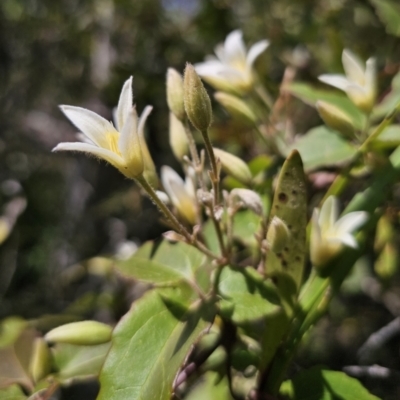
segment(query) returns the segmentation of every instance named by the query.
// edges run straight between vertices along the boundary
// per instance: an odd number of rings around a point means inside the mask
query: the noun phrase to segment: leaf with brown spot
[[[281,294],[290,304],[297,295],[302,280],[306,250],[307,200],[306,191],[306,180],[300,155],[298,151],[293,150],[284,163],[279,176],[269,218],[270,222],[275,216],[284,221],[290,232],[290,237],[284,248],[284,251],[277,254],[270,250],[267,255],[266,268],[267,275],[280,277],[277,286],[282,279],[282,275],[287,276],[284,280],[285,284],[280,287]],[[289,284],[290,280],[294,284]]]

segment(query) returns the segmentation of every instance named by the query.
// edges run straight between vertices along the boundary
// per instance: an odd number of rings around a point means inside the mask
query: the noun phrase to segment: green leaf
[[[0,398],[3,400],[26,400],[27,398],[19,386],[14,384],[4,389],[0,389]]]
[[[280,394],[291,400],[335,400],[339,399],[346,400],[379,400],[379,398],[369,393],[361,384],[358,380],[350,377],[342,372],[327,370],[317,366],[308,370],[303,371],[296,375],[294,379],[283,382],[280,389]]]
[[[377,106],[375,106],[372,112],[372,116],[373,120],[382,118],[386,116],[392,112],[397,107],[400,102],[400,72],[393,77],[391,85],[391,90],[383,99]]]
[[[253,273],[258,274],[252,267],[242,268],[225,267],[222,271],[219,282],[219,293],[222,297],[220,304],[222,314],[229,318],[235,323],[240,324],[264,317],[275,312],[279,307],[279,297],[274,286],[267,281],[264,282],[261,277],[258,280]]]
[[[54,364],[58,372],[54,376],[61,382],[66,383],[70,383],[71,381],[88,379],[98,375],[111,345],[109,342],[104,344],[91,346],[84,346],[65,344],[58,344],[51,349],[53,356]]]
[[[308,171],[323,167],[339,165],[349,162],[356,153],[356,148],[347,142],[334,132],[325,126],[320,126],[310,130],[293,144],[290,148],[290,151],[294,149],[298,150],[302,158],[305,170]]]
[[[233,220],[233,236],[241,242],[246,246],[255,248],[257,245],[257,241],[254,235],[259,231],[261,221],[262,221],[261,217],[257,215],[253,212],[249,210],[244,210],[236,213]]]
[[[113,333],[112,347],[109,353],[100,376],[101,389],[97,400],[147,400],[151,399],[164,400],[170,399],[174,378],[182,365],[189,350],[210,323],[214,316],[214,307],[209,304],[199,303],[192,305],[189,312],[185,312],[181,307],[174,307],[166,302],[167,297],[174,296],[174,302],[181,302],[190,307],[187,297],[187,293],[166,289],[162,293],[162,298],[159,290],[153,290],[147,293],[132,305],[131,310],[120,320]]]
[[[183,280],[188,281],[194,281],[194,272],[207,262],[207,257],[195,248],[182,242],[173,244],[167,241],[164,241],[156,248],[153,242],[146,242],[130,259],[116,262],[116,268],[123,276],[146,282],[162,285],[172,284]]]
[[[386,28],[387,33],[396,36],[400,37],[400,7],[398,1],[386,0],[369,0],[375,7],[378,15],[381,21],[382,21]]]
[[[230,394],[229,386],[228,381],[226,377],[221,378],[219,374],[215,372],[209,371],[202,376],[198,383],[197,381],[193,388],[184,399],[187,400],[233,400],[232,396]]]
[[[285,301],[290,303],[300,287],[302,281],[306,250],[307,201],[306,184],[306,180],[300,155],[297,151],[293,151],[286,160],[281,170],[275,192],[270,215],[270,221],[276,216],[285,223],[290,233],[290,237],[280,252],[276,253],[272,250],[267,253],[266,270],[267,274],[274,276],[280,291]]]
[[[365,124],[365,116],[349,99],[345,93],[337,91],[318,89],[305,83],[299,82],[295,82],[285,86],[285,90],[289,91],[293,95],[297,97],[310,106],[315,107],[316,102],[320,99],[336,106],[352,119],[353,125],[358,129],[362,129]]]

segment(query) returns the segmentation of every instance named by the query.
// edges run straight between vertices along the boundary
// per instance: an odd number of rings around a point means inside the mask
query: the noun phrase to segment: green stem
[[[214,192],[214,207],[218,205],[219,203],[219,173],[215,156],[211,142],[209,138],[208,131],[206,130],[201,132],[204,142],[208,158],[209,158],[211,166],[212,174],[211,180]]]
[[[146,180],[143,176],[141,176],[135,179],[147,193],[152,200],[164,215],[170,222],[175,230],[179,233],[185,238],[188,243],[194,246],[199,250],[208,256],[216,260],[220,260],[220,257],[212,252],[203,244],[193,237],[179,221],[176,217],[166,205],[161,201],[152,187]]]

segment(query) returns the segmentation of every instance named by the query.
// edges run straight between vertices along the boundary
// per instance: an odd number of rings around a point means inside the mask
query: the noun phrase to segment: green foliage
[[[190,304],[188,290],[166,290],[161,292],[154,290],[147,294],[135,303],[132,308],[119,323],[114,331],[112,346],[100,376],[101,390],[98,398],[119,400],[126,399],[170,399],[173,381],[185,358],[189,349],[199,338],[213,316],[213,305],[200,303]]]
[[[272,398],[334,400],[388,398],[389,387],[380,388],[373,375],[362,383],[338,370],[353,361],[364,362],[356,347],[388,317],[384,307],[392,313],[398,287],[398,183],[400,175],[400,100],[399,45],[400,7],[394,0],[348,1],[213,1],[197,2],[108,0],[83,2],[19,1],[6,0],[0,4],[0,75],[5,100],[0,108],[3,129],[0,144],[0,266],[1,323],[0,336],[0,397],[6,399],[65,398],[63,388],[96,380],[100,385],[99,400],[218,399],[236,400]],[[82,152],[106,161],[135,182],[131,184],[104,167],[74,156],[47,155],[56,144],[58,150]],[[183,150],[172,160],[166,132],[168,111],[177,113],[181,137],[170,135],[170,147]],[[400,370],[389,344],[382,339],[381,354],[373,362]],[[188,66],[183,87],[180,77],[186,61],[196,63],[215,48],[214,60]],[[352,277],[351,291],[340,288],[362,256],[363,270]],[[179,72],[169,82],[167,103],[165,99],[165,71],[172,66]],[[55,104],[77,104],[63,109],[72,124],[62,123]],[[224,43],[215,47],[238,23],[243,26],[245,41],[240,31],[231,32]],[[203,80],[217,91],[215,105]],[[117,121],[110,123],[112,107],[117,104]],[[180,163],[176,173],[160,164],[176,165]],[[128,79],[118,99],[117,88]],[[104,253],[82,262],[75,262],[100,252]],[[169,171],[169,177],[157,176],[158,171]],[[72,143],[76,128],[82,135]],[[293,375],[293,362],[301,369]],[[311,367],[323,363],[328,367]]]

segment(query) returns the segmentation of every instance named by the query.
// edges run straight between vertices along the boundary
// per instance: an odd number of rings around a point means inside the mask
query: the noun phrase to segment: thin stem
[[[207,247],[190,234],[166,205],[161,201],[152,187],[144,178],[145,177],[141,176],[136,179],[137,181],[164,215],[170,222],[175,230],[179,232],[186,240],[190,244],[194,246],[199,250],[211,258],[221,261],[219,256],[210,251]]]
[[[215,156],[210,139],[209,138],[207,130],[201,132],[203,137],[204,142],[207,154],[210,161],[212,171],[212,175],[211,179],[214,192],[214,207],[218,205],[219,203],[219,173]]]
[[[222,233],[221,227],[218,221],[215,217],[213,210],[210,210],[211,214],[211,218],[213,222],[214,226],[217,236],[218,240],[222,255],[225,257],[227,257],[227,249],[226,249]]]

